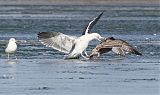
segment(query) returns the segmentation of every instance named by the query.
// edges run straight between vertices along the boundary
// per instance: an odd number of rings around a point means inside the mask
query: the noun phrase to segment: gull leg
[[[100,57],[100,53],[98,51],[97,56],[98,57]]]
[[[81,56],[86,59],[90,59],[88,58],[81,53]]]
[[[8,54],[8,61],[9,59],[9,52]]]
[[[17,56],[15,54],[15,58],[17,61]]]
[[[86,51],[85,50],[85,55],[88,56],[89,56]]]

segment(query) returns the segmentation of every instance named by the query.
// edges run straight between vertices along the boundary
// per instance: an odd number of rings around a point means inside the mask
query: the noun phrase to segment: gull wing
[[[74,44],[75,39],[77,39],[77,37],[73,36],[66,35],[62,33],[58,32],[39,32],[38,35],[39,40],[42,44],[48,46],[46,47],[50,47],[61,52],[65,53],[69,53],[72,48],[72,47]]]
[[[135,48],[125,41],[124,41],[121,48],[123,50],[126,52],[138,55],[143,55],[141,53],[136,50],[136,48]]]
[[[109,38],[105,41],[104,46],[104,47],[108,47],[106,48],[110,47],[112,51],[113,52],[117,54],[124,55],[125,55],[123,48],[122,49],[123,42],[115,39],[113,38]]]
[[[125,53],[123,49],[119,47],[113,47],[112,50],[113,52],[119,55],[125,56]]]
[[[102,46],[101,51],[99,52],[104,53],[111,51],[117,54],[124,55],[125,55],[124,48],[123,50],[122,45],[118,44],[104,44],[106,45]]]
[[[138,55],[143,55],[139,52],[127,42],[123,40],[119,39],[116,39],[112,37],[108,37],[110,38],[106,38],[106,40],[100,44],[96,46],[97,47],[93,49],[92,52],[91,56],[96,55],[94,54],[100,53],[101,54],[106,53],[110,51],[111,51],[117,54],[125,56],[126,53],[127,55],[127,52],[130,53]]]
[[[108,43],[112,43],[113,47],[112,46],[112,51],[117,54],[124,55],[126,54],[126,52],[138,55],[143,55],[140,53],[132,46],[127,42],[123,40],[119,39],[114,39],[116,40],[112,40]]]
[[[104,11],[102,12],[100,13],[102,14],[100,14],[91,21],[90,21],[86,27],[85,28],[83,33],[81,34],[84,35],[90,33],[90,32],[94,25],[95,25],[102,15]]]

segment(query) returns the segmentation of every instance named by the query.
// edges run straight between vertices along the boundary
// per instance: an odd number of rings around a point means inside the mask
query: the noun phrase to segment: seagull
[[[39,34],[38,32],[38,37],[40,42],[48,47],[52,47],[52,48],[57,50],[66,54],[67,54],[69,55],[65,58],[68,59],[75,59],[79,58],[79,56],[80,54],[83,58],[88,59],[88,58],[83,55],[83,51],[85,51],[85,50],[88,46],[89,42],[95,39],[99,41],[103,41],[105,38],[100,36],[100,34],[96,33],[94,33],[83,35],[79,37],[72,36],[66,35],[62,33],[58,32],[40,32]]]
[[[90,32],[93,27],[97,22],[100,18],[103,13],[103,12],[95,18],[90,22],[89,23],[85,29],[85,31],[81,34],[83,35],[79,37],[67,35],[59,32],[40,32],[38,33],[38,37],[40,42],[48,47],[52,47],[52,48],[57,50],[66,54],[68,54],[66,58],[67,59],[72,59],[79,58],[80,54],[83,58],[88,59],[87,56],[86,58],[87,54],[86,51],[85,51],[88,46],[89,42],[95,39],[99,41],[103,41],[106,39],[99,34],[97,33],[90,33]],[[83,53],[84,51],[86,56],[83,55]]]
[[[11,38],[10,37],[9,42],[7,45],[7,49],[6,47],[5,51],[8,55],[8,61],[9,59],[9,54],[14,54],[16,52],[17,46],[15,38]],[[15,55],[15,57],[17,61],[17,57]]]
[[[87,57],[91,58],[96,55],[99,57],[101,54],[111,51],[119,55],[125,56],[127,53],[139,55],[143,55],[139,52],[132,46],[127,42],[121,39],[116,39],[113,37],[108,37],[110,38],[106,38],[106,40],[100,44],[95,47],[92,51],[92,53]]]

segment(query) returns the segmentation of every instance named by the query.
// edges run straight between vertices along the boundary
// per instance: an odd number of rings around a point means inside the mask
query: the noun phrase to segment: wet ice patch
[[[0,79],[13,79],[13,76],[9,75],[2,75],[1,77],[0,75]]]

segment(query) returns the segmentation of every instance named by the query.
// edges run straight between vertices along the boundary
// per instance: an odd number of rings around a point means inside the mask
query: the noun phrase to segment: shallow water
[[[8,62],[4,59],[1,59],[0,71],[1,71],[0,75],[0,79],[1,89],[0,93],[4,95],[11,95],[9,94],[15,95],[19,94],[24,95],[28,94],[51,95],[55,94],[68,95],[72,94],[81,95],[86,95],[90,94],[97,95],[106,95],[106,93],[110,95],[148,95],[159,95],[159,65],[160,61],[156,59],[152,60],[145,60],[139,61],[124,59],[114,59],[106,61],[98,60],[94,61],[94,60],[89,61],[77,60],[50,59],[22,59],[17,62],[13,61]]]
[[[27,94],[32,95],[45,95],[43,94],[51,95],[55,94],[68,95],[74,94],[79,95],[86,95],[90,94],[97,95],[118,95],[160,95],[160,59],[160,6],[103,6],[96,5],[88,6],[73,6],[69,5],[65,6],[60,5],[54,6],[46,6],[38,5],[36,6],[0,6],[0,46],[1,44],[0,53],[0,94],[7,95]],[[60,32],[71,35],[80,36],[86,24],[92,19],[99,14],[103,9],[105,12],[101,19],[92,30],[97,32],[106,37],[111,36],[122,39],[127,41],[137,48],[144,56],[129,55],[125,57],[121,57],[111,53],[105,54],[98,58],[91,60],[86,60],[82,59],[76,60],[64,60],[64,54],[44,46],[38,42],[37,36],[37,32],[48,31]],[[18,60],[13,60],[7,61],[7,57],[4,51],[6,43],[10,37],[16,37],[18,46],[17,54]],[[89,52],[99,42],[92,42],[87,50]]]

